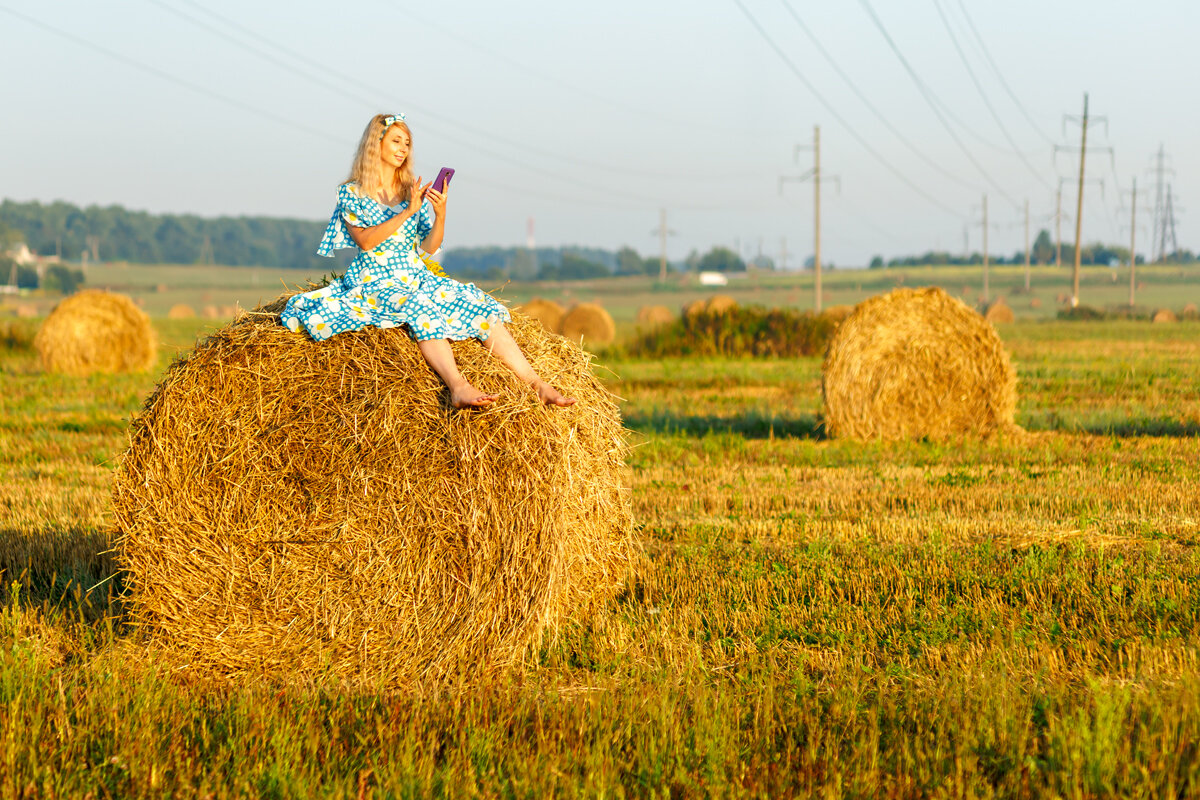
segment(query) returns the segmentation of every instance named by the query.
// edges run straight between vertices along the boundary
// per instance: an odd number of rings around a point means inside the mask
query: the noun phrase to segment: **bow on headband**
[[[380,137],[380,141],[385,136],[388,129],[398,121],[403,121],[407,118],[402,113],[400,114],[385,116],[382,122],[383,126],[383,130]]]

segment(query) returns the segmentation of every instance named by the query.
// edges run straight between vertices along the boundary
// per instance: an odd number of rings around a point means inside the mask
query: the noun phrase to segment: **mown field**
[[[564,629],[516,676],[479,685],[465,670],[461,686],[433,695],[260,685],[211,686],[164,671],[125,622],[107,539],[108,487],[129,417],[155,382],[155,375],[74,379],[40,374],[29,351],[0,349],[0,569],[6,569],[0,619],[0,797],[993,797],[1194,796],[1200,794],[1200,385],[1200,324],[1028,322],[1001,329],[1021,379],[1018,420],[1030,433],[997,441],[883,445],[824,440],[818,426],[820,360],[640,361],[611,355],[600,373],[619,396],[635,443],[631,456],[635,522],[645,555],[625,595],[590,627]],[[206,323],[160,321],[164,366]]]

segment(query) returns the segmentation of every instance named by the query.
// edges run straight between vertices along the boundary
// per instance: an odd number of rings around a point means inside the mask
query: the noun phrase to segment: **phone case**
[[[455,172],[454,168],[443,167],[438,174],[433,183],[431,188],[440,193],[444,192]]]

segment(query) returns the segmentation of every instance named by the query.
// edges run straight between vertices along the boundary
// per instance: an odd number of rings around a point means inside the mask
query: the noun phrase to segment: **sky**
[[[822,260],[843,266],[934,249],[982,249],[982,205],[987,197],[989,252],[1007,257],[1024,248],[1024,204],[1028,200],[1032,230],[1053,229],[1057,189],[1063,187],[1063,241],[1073,241],[1080,124],[1085,91],[1090,111],[1082,240],[1128,245],[1131,222],[1129,188],[1138,181],[1138,253],[1149,253],[1158,149],[1166,153],[1179,246],[1200,250],[1195,187],[1200,186],[1200,108],[1192,89],[1200,68],[1200,4],[1192,0],[1005,0],[687,0],[581,2],[360,0],[356,3],[207,0],[0,0],[0,143],[0,198],[123,206],[153,212],[327,219],[364,125],[374,113],[405,112],[413,132],[415,171],[430,179],[442,165],[456,168],[447,210],[446,247],[525,244],[531,218],[537,245],[630,246],[647,256],[658,254],[660,213],[665,209],[670,259],[719,245],[779,260],[785,245],[790,268],[813,252],[813,184],[798,180],[813,164],[814,127],[820,126]]]

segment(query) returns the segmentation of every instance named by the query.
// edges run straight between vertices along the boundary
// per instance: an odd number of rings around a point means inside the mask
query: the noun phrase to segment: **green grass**
[[[460,684],[431,695],[274,682],[214,685],[156,664],[124,614],[107,536],[109,480],[124,445],[125,427],[157,375],[68,378],[40,374],[28,349],[0,350],[0,570],[0,797],[377,797],[1190,796],[1200,793],[1200,490],[1200,396],[1195,392],[1200,326],[1029,321],[1001,329],[1021,379],[1018,419],[1032,434],[989,442],[866,444],[824,439],[818,426],[820,360],[610,360],[599,373],[619,396],[636,441],[631,457],[635,521],[644,556],[624,595],[589,626],[566,626],[511,677],[481,682],[465,664]],[[157,323],[164,344],[158,370],[203,331],[204,322]]]

